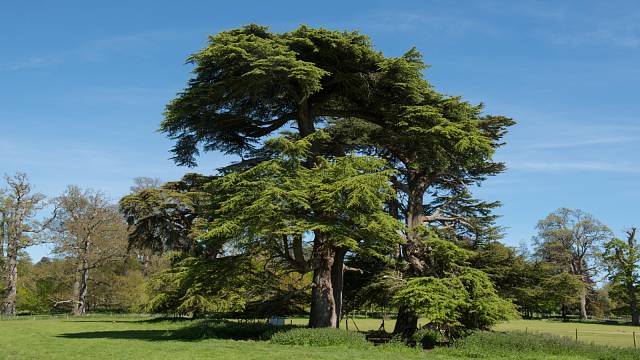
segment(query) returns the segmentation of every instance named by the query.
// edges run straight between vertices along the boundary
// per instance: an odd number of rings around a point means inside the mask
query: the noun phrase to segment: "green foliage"
[[[201,251],[193,240],[190,233],[193,224],[204,212],[204,202],[202,190],[203,182],[211,179],[194,174],[187,174],[182,180],[165,184],[159,189],[148,189],[123,197],[119,203],[120,209],[132,230],[129,234],[129,248],[148,249],[157,252],[173,250],[179,250],[187,252],[194,252]]]
[[[307,329],[294,329],[289,331],[276,333],[271,338],[271,342],[275,344],[284,345],[321,346],[341,346],[354,348],[371,346],[367,341],[364,335],[360,333],[340,330],[336,329],[318,328],[313,329],[309,328]]]
[[[450,336],[459,336],[466,329],[488,329],[499,321],[517,317],[518,313],[515,307],[510,301],[502,299],[497,293],[488,275],[479,270],[463,266],[456,266],[455,271],[446,273],[439,276],[418,277],[410,278],[404,287],[394,295],[394,301],[397,305],[406,307],[427,318],[431,326],[442,331]]]
[[[439,331],[431,329],[419,329],[413,334],[411,338],[416,344],[420,344],[423,348],[427,349],[431,349],[445,340],[444,336]]]
[[[309,138],[294,141],[284,138],[271,139],[267,144],[277,155],[271,160],[265,161],[244,172],[228,174],[211,183],[210,188],[220,195],[214,201],[220,205],[211,223],[202,223],[198,237],[203,240],[217,242],[224,241],[251,246],[273,243],[281,243],[283,237],[301,237],[311,232],[323,235],[333,246],[376,253],[400,241],[397,231],[400,227],[399,223],[383,211],[384,202],[395,195],[388,180],[392,172],[384,168],[385,163],[379,159],[354,155],[330,159],[317,157],[316,166],[309,168],[303,165],[303,161],[310,155],[309,150],[312,142],[324,135],[321,131]]]
[[[177,254],[173,265],[168,269],[154,276],[148,286],[151,297],[145,308],[146,311],[157,313],[180,314],[202,314],[210,312],[225,312],[242,310],[247,300],[247,279],[251,274],[248,262],[240,258],[228,258],[220,260],[207,260],[194,257],[182,257]]]
[[[194,77],[183,92],[168,105],[161,127],[169,136],[177,140],[173,150],[176,162],[186,165],[195,165],[194,156],[199,153],[198,145],[203,144],[204,151],[217,150],[229,153],[247,153],[261,139],[293,121],[302,121],[298,113],[305,105],[313,104],[313,114],[318,118],[330,116],[338,110],[353,113],[363,112],[349,98],[361,93],[380,69],[381,54],[374,51],[368,38],[356,32],[344,32],[310,28],[303,25],[292,32],[282,33],[270,32],[267,27],[252,24],[236,29],[219,33],[210,37],[208,46],[188,59],[195,65]],[[310,133],[301,128],[304,137]]]
[[[253,316],[258,317],[266,317],[274,315],[300,314],[304,305],[308,300],[305,292],[309,279],[297,279],[284,272],[272,273],[279,270],[271,269],[260,256],[243,255],[223,257],[215,259],[205,259],[174,254],[173,264],[167,269],[152,277],[148,284],[149,302],[144,306],[144,310],[152,313],[179,314],[199,316],[212,313],[232,314],[239,317]]]
[[[405,288],[395,294],[394,299],[395,303],[413,310],[427,318],[430,324],[451,336],[459,336],[464,329],[487,329],[499,321],[516,317],[518,313],[512,303],[499,297],[485,273],[472,269],[467,269],[459,275],[450,275],[444,278],[428,277],[419,277],[410,279]]]
[[[628,313],[635,313],[633,321],[638,323],[638,297],[640,289],[640,247],[637,243],[636,236],[636,229],[633,228],[627,232],[627,241],[614,238],[605,243],[602,259],[607,269],[609,282],[609,294],[613,300],[621,302],[624,306],[616,311],[624,310]]]

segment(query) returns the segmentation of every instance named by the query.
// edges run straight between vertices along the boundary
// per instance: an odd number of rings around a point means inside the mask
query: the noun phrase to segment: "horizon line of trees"
[[[131,233],[115,205],[108,203],[102,193],[71,186],[61,195],[50,200],[52,216],[44,217],[36,212],[28,213],[28,208],[16,211],[19,206],[46,200],[44,196],[33,192],[26,175],[19,173],[11,177],[6,175],[0,212],[2,216],[0,261],[4,276],[3,314],[69,312],[75,315],[85,315],[88,310],[149,311],[203,315],[208,312],[245,317],[263,317],[273,314],[291,315],[308,313],[307,303],[312,278],[292,276],[288,273],[269,273],[259,257],[252,266],[242,269],[244,276],[237,284],[256,286],[252,295],[263,298],[245,302],[242,312],[229,300],[222,307],[220,302],[209,308],[202,303],[192,303],[189,308],[181,304],[159,304],[156,298],[159,294],[165,296],[167,283],[176,273],[171,264],[179,252],[164,257],[128,245],[127,240]],[[486,273],[500,296],[513,301],[524,317],[551,315],[580,317],[629,316],[633,325],[640,325],[638,308],[640,257],[635,228],[630,228],[622,239],[615,237],[612,231],[591,215],[579,210],[560,208],[537,223],[538,235],[533,238],[533,249],[509,247],[498,241],[493,241],[469,254],[462,255],[471,266]],[[344,313],[370,308],[384,309],[386,314],[400,311],[400,306],[391,303],[377,283],[370,281],[372,261],[352,257],[347,260],[348,269],[345,279]],[[184,182],[196,182],[197,175],[188,175],[180,182],[164,184],[150,178],[137,178],[132,190],[133,196],[184,186]],[[45,242],[54,243],[53,258],[46,257],[33,264],[24,249],[32,244]],[[441,262],[457,250],[444,242],[432,241],[430,245]],[[10,227],[16,228],[16,213],[25,221],[21,242],[13,245]],[[19,249],[14,268],[9,257],[9,249]],[[200,274],[203,281],[212,280],[220,274]],[[437,320],[439,314],[430,314],[426,308],[421,314]],[[449,323],[452,313],[445,313],[440,321]],[[42,219],[33,225],[31,218]],[[46,211],[41,204],[38,211]]]

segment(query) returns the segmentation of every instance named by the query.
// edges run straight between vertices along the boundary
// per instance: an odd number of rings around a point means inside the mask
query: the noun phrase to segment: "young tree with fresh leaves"
[[[52,217],[38,220],[38,214],[48,206],[43,194],[34,192],[26,173],[17,173],[11,176],[5,175],[5,187],[0,190],[0,210],[2,222],[0,225],[6,246],[4,273],[6,284],[1,311],[5,315],[16,315],[16,295],[18,283],[18,258],[22,250],[37,243],[42,240],[40,236],[48,227],[55,216],[55,210]]]
[[[73,288],[73,299],[69,299],[73,304],[73,314],[79,316],[85,315],[87,311],[87,300],[91,270],[110,261],[123,261],[126,255],[127,229],[121,215],[115,206],[108,201],[102,193],[91,190],[83,190],[75,186],[69,186],[63,194],[55,199],[59,211],[57,223],[52,229],[54,235],[53,239],[55,244],[54,252],[61,255],[72,258],[75,262],[76,268],[75,280]]]
[[[636,326],[640,325],[640,314],[638,308],[638,300],[640,288],[640,247],[637,242],[636,235],[637,228],[631,228],[627,233],[627,237],[626,242],[620,239],[614,238],[604,244],[603,260],[606,266],[610,283],[609,295],[613,298],[622,302],[628,305],[632,320],[632,325]]]
[[[582,319],[587,319],[587,291],[593,282],[592,278],[597,270],[598,256],[604,243],[612,238],[612,234],[609,228],[589,214],[577,209],[560,208],[540,221],[537,226],[538,234],[535,238],[536,253],[539,258],[551,264],[555,265],[559,273],[565,272],[580,279],[583,285],[578,292],[580,315]]]

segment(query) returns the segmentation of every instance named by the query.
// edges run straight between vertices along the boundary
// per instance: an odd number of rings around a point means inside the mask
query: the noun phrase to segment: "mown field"
[[[592,323],[570,322],[563,322],[556,320],[516,320],[497,325],[493,330],[510,332],[517,331],[532,333],[542,333],[565,337],[575,340],[576,329],[578,333],[578,341],[586,343],[591,343],[603,345],[622,347],[634,347],[633,333],[636,332],[636,340],[638,348],[640,348],[640,327],[636,327],[624,325],[619,325]]]
[[[84,318],[25,318],[14,320],[0,320],[0,359],[170,359],[399,359],[548,359],[567,360],[590,359],[640,359],[640,353],[633,349],[615,349],[578,344],[573,341],[522,333],[477,333],[451,347],[427,351],[406,348],[399,346],[374,347],[368,345],[359,347],[341,346],[327,346],[321,347],[278,345],[270,343],[267,338],[261,341],[247,340],[233,340],[245,336],[241,327],[191,321],[171,321],[148,318],[95,316]],[[379,323],[371,319],[360,322],[377,327]],[[518,323],[514,322],[506,325],[516,327]]]

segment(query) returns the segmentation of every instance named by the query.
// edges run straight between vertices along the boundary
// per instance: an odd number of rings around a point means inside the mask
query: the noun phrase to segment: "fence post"
[[[636,333],[637,332],[633,331],[633,338],[634,344],[634,348],[637,348],[636,341]]]
[[[576,327],[575,332],[575,340],[577,343],[578,339],[578,330]]]

